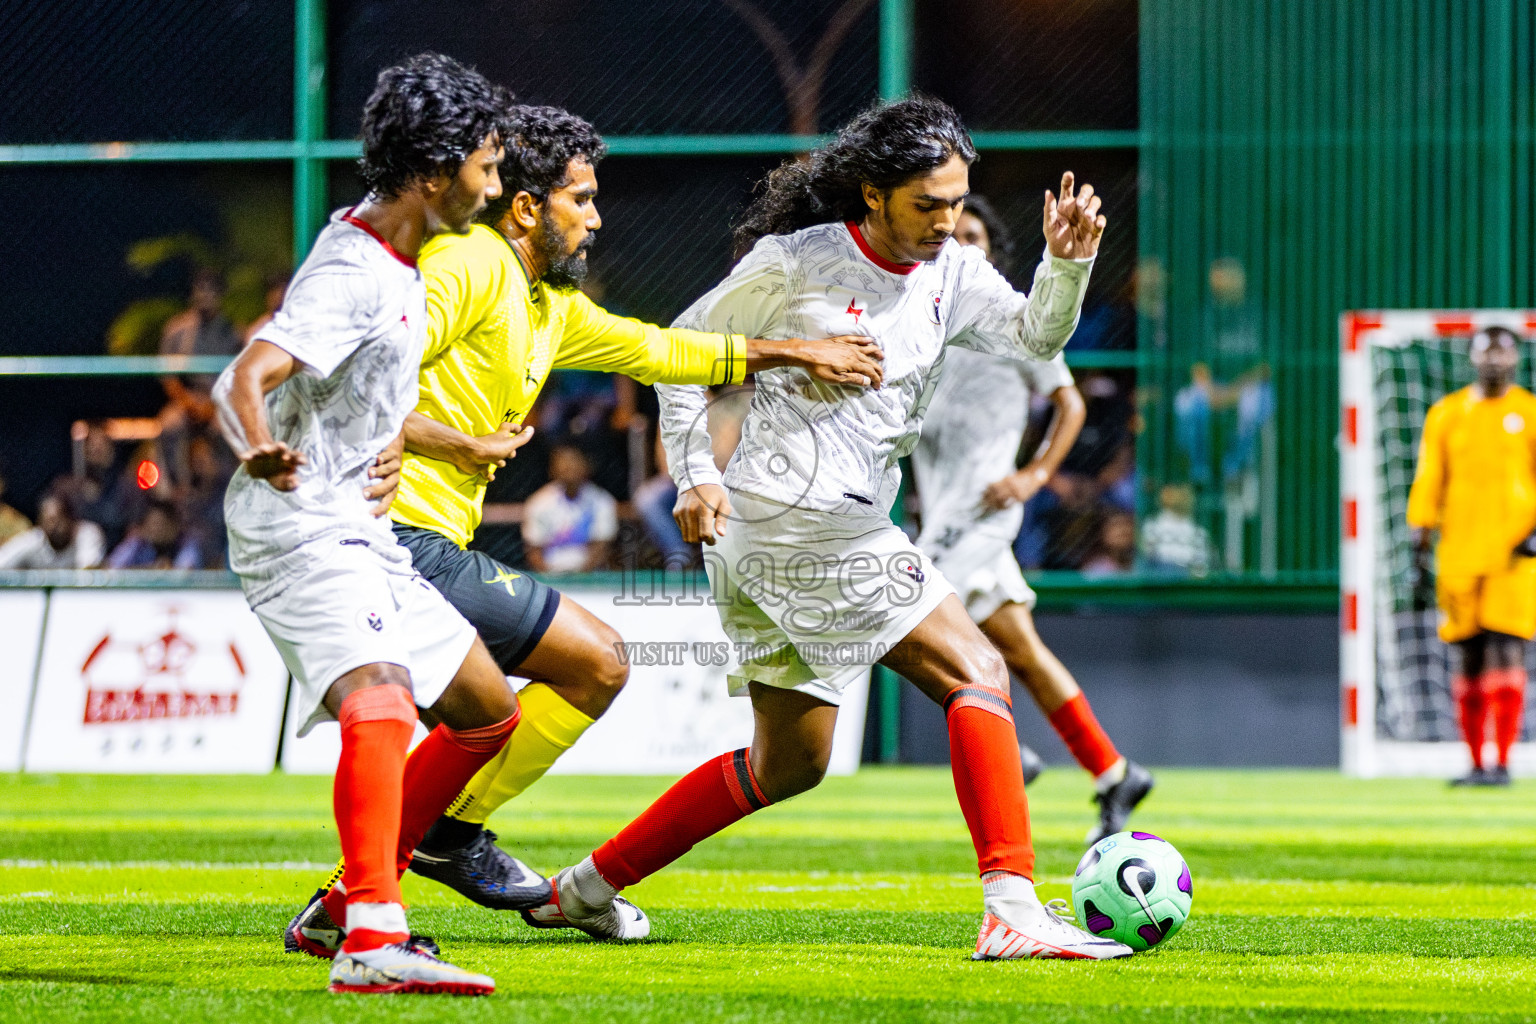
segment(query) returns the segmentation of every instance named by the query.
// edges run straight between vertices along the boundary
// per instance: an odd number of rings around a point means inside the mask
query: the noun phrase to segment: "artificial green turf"
[[[917,1021],[1518,1020],[1536,1017],[1536,808],[1529,784],[1498,792],[1454,792],[1431,780],[1346,780],[1330,773],[1164,771],[1136,823],[1177,843],[1193,868],[1195,899],[1192,920],[1166,947],[1125,962],[976,964],[968,960],[981,910],[973,858],[945,771],[872,768],[745,821],[629,893],[653,917],[653,940],[625,947],[593,943],[576,933],[528,930],[512,915],[486,913],[433,883],[407,877],[413,927],[438,937],[454,961],[495,976],[499,992],[488,1000],[329,997],[321,962],[280,953],[280,927],[323,876],[336,851],[327,779],[0,776],[0,1018],[57,1021],[197,1020],[454,1021]],[[621,826],[666,784],[665,779],[552,778],[541,783],[493,821],[505,844],[545,871],[577,859]],[[1084,779],[1066,770],[1048,772],[1030,791],[1043,897],[1064,896],[1091,816]]]

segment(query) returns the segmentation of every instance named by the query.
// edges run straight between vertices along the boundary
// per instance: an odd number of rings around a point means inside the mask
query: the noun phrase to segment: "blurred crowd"
[[[701,562],[698,548],[684,543],[670,513],[677,496],[658,437],[655,393],[624,376],[557,369],[528,420],[536,435],[490,483],[487,514],[474,544],[511,564],[551,574],[633,567],[695,567]],[[152,420],[86,420],[75,425],[73,466],[54,480],[38,504],[36,524],[4,502],[4,479],[0,466],[0,569],[223,569],[227,563],[221,499],[237,462],[215,427],[210,375],[183,374],[163,377],[165,405]],[[1078,571],[1094,577],[1138,571],[1203,576],[1220,564],[1209,537],[1196,518],[1203,480],[1160,487],[1156,512],[1138,524],[1136,438],[1139,428],[1133,370],[1082,371],[1076,379],[1087,409],[1083,431],[1054,478],[1029,500],[1014,550],[1024,569]],[[265,312],[251,324],[236,325],[224,313],[224,284],[215,271],[196,271],[186,305],[162,330],[160,352],[167,355],[233,356],[281,305],[286,280],[268,281]],[[753,390],[749,384],[715,389],[709,413],[716,460],[722,469],[735,449]],[[1130,290],[1111,303],[1087,308],[1074,347],[1119,347],[1107,335],[1123,333],[1132,300]],[[1027,458],[1047,437],[1054,412],[1048,396],[1036,396],[1020,457]],[[921,496],[910,495],[903,507],[912,528],[921,520]],[[584,287],[602,302],[602,281],[594,274]]]

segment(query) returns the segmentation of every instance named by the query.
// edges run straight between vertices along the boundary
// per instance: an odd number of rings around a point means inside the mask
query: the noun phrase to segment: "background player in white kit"
[[[616,895],[742,816],[816,786],[826,770],[841,692],[877,659],[896,668],[946,710],[956,791],[976,848],[987,909],[977,943],[976,958],[1061,957],[1091,959],[1130,955],[1130,948],[1072,927],[1041,906],[1032,887],[1034,857],[1005,666],[937,569],[888,517],[899,483],[898,459],[913,449],[948,343],[1020,358],[1052,358],[1072,334],[1104,221],[1090,186],[1075,195],[1069,173],[1060,200],[1046,192],[1044,218],[1049,248],[1029,296],[1015,292],[978,251],[949,241],[965,197],[975,150],[955,111],[934,99],[914,98],[861,113],[831,144],[772,172],[737,232],[738,251],[749,249],[728,278],[679,317],[678,326],[781,338],[868,332],[883,348],[883,388],[823,384],[789,368],[761,373],[736,454],[721,479],[709,452],[703,388],[658,387],[669,464],[680,491],[676,515],[686,539],[717,545],[705,560],[725,631],[744,656],[732,679],[733,692],[751,694],[756,722],[753,745],[708,762],[685,777],[591,857],[555,876],[553,903],[529,914],[535,924],[576,926],[610,938],[638,938],[650,930],[644,915]]]
[[[301,736],[320,720],[339,720],[343,747],[335,778],[335,813],[345,862],[346,920],[296,930],[318,955],[332,956],[331,991],[486,994],[494,982],[436,959],[434,944],[409,938],[398,883],[417,841],[474,773],[501,748],[517,724],[517,699],[470,624],[412,569],[411,558],[366,495],[379,452],[388,447],[397,462],[405,417],[414,408],[426,327],[425,288],[414,257],[424,240],[441,230],[463,232],[489,200],[499,195],[500,123],[511,97],[476,73],[443,56],[426,54],[383,72],[364,110],[362,171],[370,195],[354,209],[334,214],[290,284],[283,306],[216,383],[214,395],[224,433],[243,464],[225,496],[231,563],[252,606],[300,687]],[[437,726],[406,760],[419,704]]]
[[[1081,766],[1093,776],[1101,820],[1087,833],[1088,844],[1122,830],[1132,810],[1153,787],[1152,774],[1120,754],[1099,723],[1075,678],[1039,637],[1031,615],[1037,596],[1024,579],[1011,547],[1023,520],[1023,504],[1051,479],[1075,441],[1084,421],[1084,404],[1061,354],[1047,362],[1017,361],[958,347],[947,354],[945,373],[936,390],[911,462],[924,510],[918,543],[955,587],[970,616],[1003,657]],[[979,248],[995,266],[1006,241],[1003,226],[988,202],[972,195],[956,224],[955,241]],[[1056,411],[1048,444],[1021,470],[1015,464],[1025,429],[1031,394],[1048,396]],[[1033,777],[1028,758],[1040,759],[1024,748],[1026,782]]]

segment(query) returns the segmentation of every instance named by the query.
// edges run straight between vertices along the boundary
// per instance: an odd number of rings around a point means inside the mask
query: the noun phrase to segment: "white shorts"
[[[801,691],[836,706],[846,686],[860,678],[955,590],[934,565],[886,515],[874,509],[837,513],[802,509],[732,491],[733,512],[725,536],[705,552],[705,563],[723,629],[734,647],[736,669],[729,674],[731,694],[744,695],[750,682]]]
[[[387,562],[364,545],[339,544],[314,569],[254,609],[299,687],[299,736],[304,736],[318,722],[335,720],[322,702],[329,689],[343,674],[370,663],[398,664],[409,671],[416,705],[428,708],[437,701],[459,670],[477,637],[474,629],[431,584],[413,571]]]
[[[932,534],[926,528],[919,540],[939,568],[955,587],[971,618],[978,624],[983,623],[1007,603],[1019,603],[1032,610],[1038,597],[1025,580],[1012,550],[1011,540],[977,528],[958,528]],[[937,535],[950,542],[944,546],[929,542],[929,537]]]

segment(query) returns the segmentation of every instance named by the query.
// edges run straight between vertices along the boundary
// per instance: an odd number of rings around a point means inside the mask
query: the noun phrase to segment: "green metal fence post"
[[[881,0],[879,32],[879,94],[882,101],[900,99],[911,90],[913,0]]]
[[[325,139],[325,85],[326,65],[324,0],[295,0],[294,96],[294,133],[295,147],[293,189],[293,260],[295,269],[306,255],[327,211],[326,164],[314,151],[315,144]]]
[[[913,0],[881,0],[879,36],[879,96],[886,101],[900,99],[909,93],[911,86]],[[877,665],[872,673],[873,695],[878,723],[878,758],[883,763],[894,763],[899,759],[901,679],[890,669]],[[902,519],[906,487],[905,479],[893,509],[893,520],[899,524]]]

